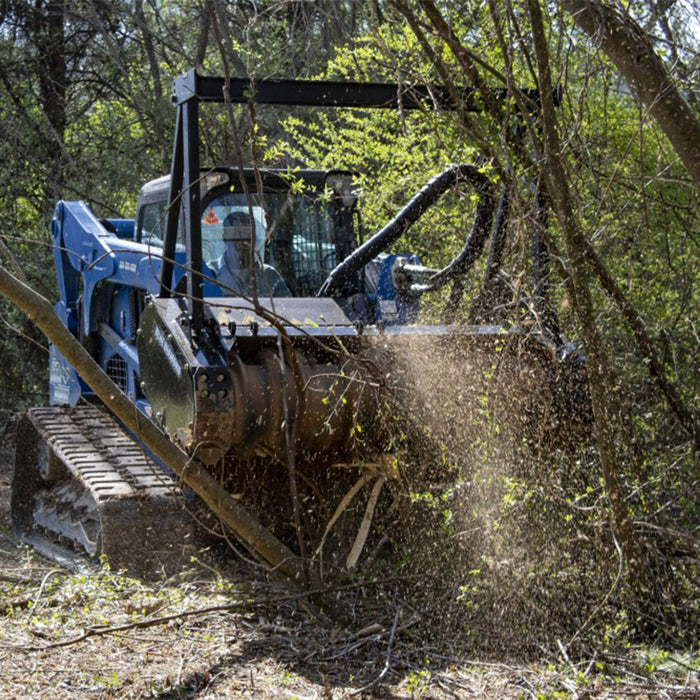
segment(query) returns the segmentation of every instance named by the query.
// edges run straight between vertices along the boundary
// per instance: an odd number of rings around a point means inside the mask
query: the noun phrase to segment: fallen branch
[[[40,646],[22,645],[1,645],[9,648],[31,652],[45,651],[74,645],[91,638],[110,635],[135,629],[143,629],[153,627],[175,621],[220,612],[229,612],[242,611],[271,606],[279,607],[281,604],[304,601],[311,596],[328,594],[392,582],[400,579],[404,581],[404,577],[392,577],[368,581],[340,585],[329,588],[320,588],[266,599],[209,606],[167,615],[139,620],[119,625],[89,627],[80,635],[63,640]],[[395,621],[393,631],[395,635],[397,621]]]
[[[379,496],[381,490],[386,480],[385,476],[381,475],[376,481],[369,498],[362,521],[355,540],[350,552],[346,560],[346,567],[349,571],[355,568],[365,544],[371,525],[374,512]]]
[[[387,674],[391,666],[391,657],[401,612],[401,607],[397,608],[388,644],[385,663],[384,667],[378,677],[366,685],[352,692],[351,695],[355,695],[363,693],[377,685]]]
[[[11,648],[33,652],[49,650],[74,645],[93,637],[104,636],[136,629],[144,629],[191,617],[200,616],[217,612],[228,612],[248,610],[265,606],[301,600],[309,597],[307,592],[279,598],[218,605],[195,609],[158,617],[140,620],[121,625],[88,627],[81,635],[42,646],[17,645]]]
[[[370,472],[364,472],[343,498],[334,513],[327,525],[320,543],[315,553],[316,558],[320,556],[327,537],[335,524],[344,511],[345,511],[361,488],[370,480],[371,476]]]

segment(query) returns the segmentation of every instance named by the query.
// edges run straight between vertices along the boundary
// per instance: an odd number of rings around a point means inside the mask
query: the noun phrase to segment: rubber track
[[[184,507],[184,500],[173,478],[147,457],[142,447],[124,432],[114,420],[93,406],[81,406],[73,409],[50,407],[30,409],[22,418],[18,427],[18,440],[12,501],[13,517],[18,535],[46,555],[75,568],[83,560],[105,556],[112,567],[140,574],[150,574],[177,569],[192,541],[192,522]]]

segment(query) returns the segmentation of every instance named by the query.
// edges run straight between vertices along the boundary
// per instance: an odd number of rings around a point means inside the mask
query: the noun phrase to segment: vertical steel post
[[[183,134],[181,113],[183,107],[178,104],[171,169],[171,176],[169,194],[169,206],[167,214],[166,229],[163,252],[163,260],[161,269],[159,297],[170,298],[173,287],[173,281],[174,259],[176,248],[179,219],[181,203],[183,160]]]
[[[203,323],[202,271],[201,219],[199,142],[198,98],[195,94],[181,105],[183,142],[183,177],[182,197],[185,221],[187,258],[187,300],[192,332],[195,336],[201,331]]]

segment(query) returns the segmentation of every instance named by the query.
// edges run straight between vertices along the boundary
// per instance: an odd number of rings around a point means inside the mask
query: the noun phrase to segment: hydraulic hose
[[[462,179],[467,181],[477,190],[478,200],[474,222],[468,239],[459,255],[445,268],[439,271],[428,280],[423,291],[440,287],[453,277],[466,271],[482,251],[485,239],[489,235],[495,202],[492,184],[476,167],[470,164],[457,164],[450,167],[430,180],[390,222],[358,248],[334,269],[318,291],[317,296],[334,296],[342,293],[345,286],[355,274],[378,255],[386,250],[404,234],[453,184]]]
[[[449,281],[466,273],[482,253],[485,242],[490,233],[496,203],[492,183],[481,173],[475,169],[470,175],[469,181],[475,186],[479,195],[479,200],[477,205],[472,228],[461,251],[448,265],[431,276],[423,285],[411,285],[411,292],[420,293],[439,289]]]

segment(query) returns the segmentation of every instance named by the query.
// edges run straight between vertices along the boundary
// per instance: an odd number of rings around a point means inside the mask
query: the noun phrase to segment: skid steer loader
[[[99,219],[85,202],[58,202],[50,229],[60,296],[54,308],[60,319],[138,409],[158,422],[172,440],[226,481],[226,470],[268,461],[308,463],[325,470],[334,464],[385,463],[395,440],[387,420],[386,392],[416,416],[442,393],[457,404],[478,399],[486,369],[509,365],[510,381],[527,384],[525,403],[506,407],[513,420],[548,422],[554,434],[576,409],[573,394],[586,391],[583,362],[552,324],[497,323],[482,313],[473,325],[417,325],[421,297],[452,282],[454,291],[492,238],[489,277],[497,277],[508,202],[475,165],[453,165],[429,181],[384,228],[361,241],[353,173],[345,170],[270,170],[232,166],[202,168],[200,162],[199,110],[203,103],[256,103],[331,107],[424,109],[442,94],[422,87],[403,93],[397,85],[300,81],[258,81],[204,77],[192,70],[175,81],[177,115],[171,173],[142,187],[134,219]],[[127,566],[146,551],[156,567],[177,556],[190,534],[190,524],[173,477],[144,451],[137,435],[130,435],[96,406],[90,388],[53,345],[50,349],[50,406],[29,410],[19,421],[12,503],[13,517],[19,537],[61,561],[105,556],[116,566]],[[456,183],[471,189],[477,199],[473,225],[459,254],[442,270],[424,268],[416,255],[394,250],[404,233]],[[431,387],[441,355],[455,355],[475,396],[451,395],[450,379]]]

